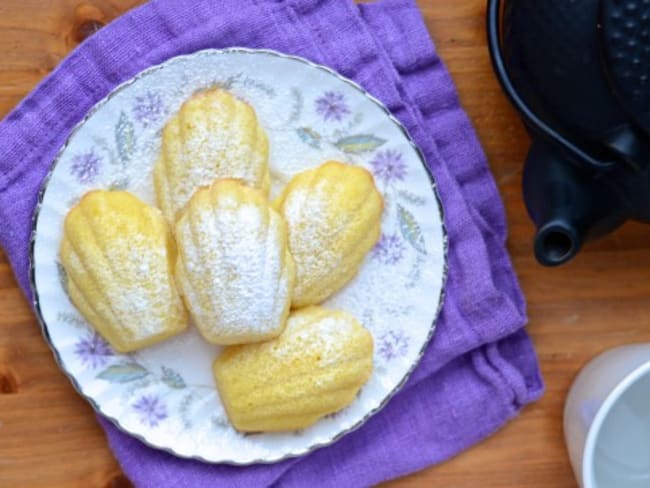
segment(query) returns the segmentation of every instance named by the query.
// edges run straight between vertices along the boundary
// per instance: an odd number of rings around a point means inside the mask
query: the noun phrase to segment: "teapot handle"
[[[613,168],[618,164],[614,161],[605,161],[594,158],[560,134],[538,117],[518,94],[506,69],[501,46],[501,0],[487,0],[487,27],[488,45],[493,68],[504,91],[511,102],[519,112],[529,128],[537,135],[559,146],[571,157],[567,158],[587,169],[602,171]]]

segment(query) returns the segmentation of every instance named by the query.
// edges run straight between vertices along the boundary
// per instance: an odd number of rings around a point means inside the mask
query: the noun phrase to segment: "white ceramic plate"
[[[446,241],[441,212],[434,185],[421,156],[404,129],[380,103],[350,81],[328,69],[305,60],[272,52],[238,49],[210,50],[179,57],[145,71],[113,91],[77,126],[58,156],[40,195],[40,203],[35,214],[31,256],[35,308],[59,364],[82,395],[90,401],[94,408],[124,430],[150,445],[184,457],[237,464],[274,461],[302,454],[330,443],[359,426],[382,407],[402,385],[419,360],[433,332],[441,301],[446,272]],[[219,84],[252,104],[269,136],[274,195],[296,173],[333,158],[370,169],[385,200],[381,240],[367,258],[358,276],[325,305],[350,311],[370,329],[375,341],[374,373],[351,406],[302,431],[273,434],[243,435],[232,429],[214,386],[210,367],[220,349],[205,343],[193,328],[181,336],[131,355],[116,354],[88,325],[67,298],[65,273],[57,260],[64,216],[86,191],[96,188],[124,188],[153,204],[152,168],[159,150],[161,129],[182,102],[196,91]]]

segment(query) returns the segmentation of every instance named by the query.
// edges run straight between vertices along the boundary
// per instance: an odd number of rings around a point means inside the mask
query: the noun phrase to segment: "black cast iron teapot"
[[[524,168],[523,189],[527,209],[537,228],[534,249],[539,263],[551,266],[569,261],[580,249],[583,242],[610,233],[629,218],[650,223],[650,0],[505,0],[502,10],[501,0],[488,0],[488,41],[495,71],[505,92],[521,116],[533,140]]]

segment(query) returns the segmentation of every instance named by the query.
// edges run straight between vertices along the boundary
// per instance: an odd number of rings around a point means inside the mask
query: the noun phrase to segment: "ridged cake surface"
[[[164,340],[184,330],[187,325],[188,317],[175,285],[173,274],[176,252],[170,229],[160,211],[146,204],[128,192],[95,190],[85,194],[66,216],[60,250],[61,262],[66,272],[68,290],[71,301],[94,328],[119,352],[127,352],[142,348]]]
[[[289,252],[286,223],[277,211],[272,208],[261,192],[233,179],[219,179],[208,187],[201,188],[195,193],[178,219],[175,232],[179,250],[176,272],[177,281],[186,304],[200,332],[210,342],[218,344],[235,344],[266,340],[276,336],[284,329],[291,301],[295,272],[293,260]]]
[[[366,255],[379,239],[383,204],[383,199],[375,186],[373,176],[363,168],[334,161],[330,161],[314,169],[300,173],[292,178],[275,204],[287,222],[289,233],[289,246],[296,265],[296,283],[292,306],[299,307],[320,303],[339,290],[356,275]]]
[[[165,126],[162,136],[162,150],[154,168],[154,185],[158,204],[169,222],[173,223],[178,214],[197,188],[210,184],[215,178],[235,178],[243,180],[249,185],[260,189],[266,195],[270,185],[268,163],[268,140],[264,130],[259,123],[254,108],[227,91],[216,88],[197,93],[187,100]]]
[[[285,332],[277,338],[263,343],[227,347],[214,363],[214,372],[219,392],[230,420],[236,429],[246,432],[294,430],[305,428],[324,416],[337,411],[350,404],[371,375],[373,366],[373,340],[371,334],[349,313],[313,306],[291,312]]]

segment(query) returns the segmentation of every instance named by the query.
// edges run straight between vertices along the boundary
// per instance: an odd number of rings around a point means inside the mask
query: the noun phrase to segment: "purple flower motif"
[[[378,353],[387,361],[399,356],[402,357],[408,352],[408,338],[404,336],[403,331],[392,331],[392,330],[385,333],[380,337]]]
[[[145,127],[146,127],[155,122],[160,118],[163,113],[163,101],[159,95],[148,91],[146,94],[136,97],[135,104],[133,107],[133,112],[136,119]]]
[[[378,179],[382,180],[386,183],[396,180],[402,181],[406,175],[407,169],[401,153],[397,151],[388,149],[390,150],[378,151],[371,163],[373,172]]]
[[[403,242],[397,234],[382,234],[379,240],[372,251],[372,256],[383,264],[390,265],[398,264],[404,256],[405,246]]]
[[[75,155],[72,160],[71,174],[75,176],[80,183],[91,183],[95,178],[99,172],[99,166],[102,159],[98,156],[91,150],[91,151],[81,154]]]
[[[132,407],[139,415],[141,423],[154,427],[158,425],[160,421],[168,417],[166,406],[165,406],[156,395],[144,395],[139,398],[137,402],[132,405]]]
[[[344,117],[350,113],[350,111],[345,101],[343,94],[333,91],[329,91],[324,93],[321,97],[316,100],[316,112],[326,121],[332,120],[341,121]]]
[[[109,358],[113,356],[113,352],[107,342],[98,334],[93,332],[86,337],[75,344],[74,352],[81,361],[83,365],[88,365],[91,369],[95,369],[106,364]]]

